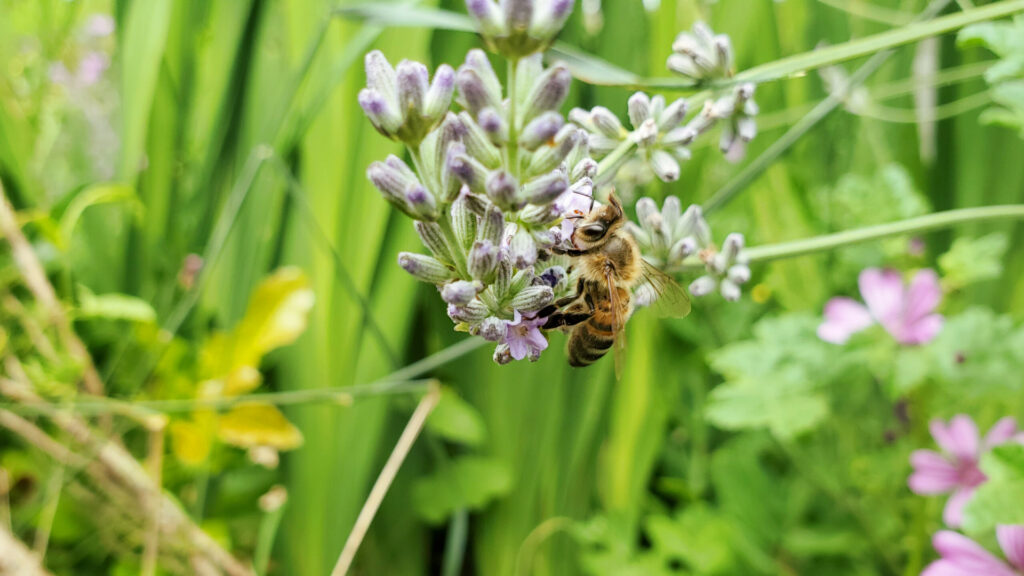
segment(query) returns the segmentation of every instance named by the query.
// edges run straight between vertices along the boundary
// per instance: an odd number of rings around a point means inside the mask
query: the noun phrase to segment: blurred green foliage
[[[498,367],[484,351],[469,354],[430,372],[445,385],[442,400],[383,503],[357,559],[357,574],[540,575],[917,574],[934,556],[928,539],[941,525],[941,500],[912,495],[906,486],[911,450],[933,447],[927,421],[968,413],[983,427],[1006,415],[1023,417],[1024,281],[1023,228],[1003,224],[928,234],[920,251],[903,239],[759,266],[746,301],[700,300],[687,320],[661,322],[640,313],[630,324],[625,375],[616,383],[608,360],[583,371],[565,365],[561,334],[537,364]],[[396,254],[418,242],[410,223],[396,216],[365,179],[366,166],[399,148],[376,134],[357,106],[362,54],[376,46],[391,58],[458,65],[479,39],[467,33],[413,29],[381,30],[331,17],[329,0],[0,0],[0,177],[62,300],[71,310],[111,395],[123,399],[196,398],[199,383],[245,369],[263,368],[261,390],[285,392],[364,385],[459,341],[435,294],[395,266]],[[901,49],[867,84],[868,97],[911,79],[915,88],[886,101],[907,113],[988,91],[996,107],[929,122],[898,122],[837,110],[712,219],[716,228],[743,231],[754,246],[915,216],[936,209],[1021,202],[1024,188],[1021,19],[969,28],[960,35]],[[273,420],[299,448],[269,460],[220,443],[194,461],[164,460],[163,483],[205,530],[241,558],[258,556],[269,514],[256,503],[276,483],[287,487],[288,499],[267,574],[328,574],[381,467],[416,402],[402,395],[289,406]],[[807,0],[666,0],[651,14],[637,1],[604,0],[602,29],[585,31],[579,6],[561,39],[640,75],[661,75],[674,35],[700,17],[731,36],[739,69],[891,27],[839,6],[864,4]],[[11,528],[28,541],[51,526],[46,566],[56,574],[137,574],[139,549],[113,546],[89,507],[65,493],[52,460],[2,432],[0,462],[10,488],[0,490],[0,519],[10,501]],[[880,329],[868,330],[842,348],[819,341],[814,332],[827,297],[854,294],[860,268],[886,265],[905,270],[938,266],[946,289],[944,330],[933,343],[899,349]],[[79,365],[40,349],[28,327],[44,315],[27,297],[5,248],[0,253],[0,353],[21,358],[30,379],[51,399],[68,396]],[[968,510],[967,531],[985,542],[995,522],[1024,522],[1021,451],[1009,446],[986,456],[981,465],[991,479]],[[265,276],[283,266],[296,266],[315,303],[305,323],[267,340],[247,306]],[[748,163],[828,92],[815,74],[759,86],[763,130],[748,152]],[[741,168],[708,149],[697,149],[676,184],[650,183],[642,192],[657,198],[673,193],[689,204],[707,199]],[[624,118],[628,90],[577,84],[569,106],[604,105]],[[928,73],[993,59],[999,62],[961,81],[934,85]],[[923,10],[924,0],[874,0],[879,16],[907,16]],[[228,333],[256,347],[237,363],[210,343]],[[114,430],[139,457],[145,453],[143,432],[119,420]],[[225,366],[203,372],[203,348]],[[459,0],[442,0],[439,6],[462,12]],[[114,18],[111,34],[102,31],[104,13]]]

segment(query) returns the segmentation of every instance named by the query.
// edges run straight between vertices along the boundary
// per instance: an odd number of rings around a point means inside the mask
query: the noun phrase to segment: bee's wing
[[[683,288],[673,279],[646,261],[641,259],[641,272],[644,285],[648,286],[654,293],[656,298],[649,306],[657,316],[662,317],[682,318],[688,315],[691,309],[690,298]]]
[[[612,330],[614,334],[614,359],[616,379],[621,379],[626,341],[625,323],[627,319],[622,317],[618,293],[618,286],[614,281],[613,272],[609,269],[605,274],[606,286],[609,296],[609,304],[611,308],[612,324]]]

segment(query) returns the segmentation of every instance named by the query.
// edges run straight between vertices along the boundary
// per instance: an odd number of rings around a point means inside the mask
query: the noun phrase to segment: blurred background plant
[[[394,263],[421,242],[416,229],[364,178],[371,163],[403,150],[379,135],[360,109],[364,53],[459,68],[470,49],[483,47],[460,0],[346,6],[324,1],[0,0],[0,180],[10,204],[0,256],[0,552],[0,569],[61,574],[208,573],[328,574],[430,377],[443,383],[438,403],[389,490],[356,556],[355,574],[917,574],[938,557],[929,539],[942,528],[944,499],[918,496],[908,487],[912,451],[934,448],[928,423],[966,413],[983,430],[1005,417],[1024,417],[1020,375],[1024,360],[1024,257],[1014,250],[1023,230],[1008,223],[970,224],[782,260],[771,255],[776,243],[927,215],[933,211],[1022,202],[1022,22],[971,15],[1024,12],[1023,2],[745,0],[578,3],[550,54],[577,77],[559,112],[580,108],[581,125],[600,107],[634,130],[628,102],[638,86],[669,103],[684,94],[696,115],[709,92],[757,82],[758,138],[738,150],[750,125],[730,124],[732,138],[698,140],[687,159],[657,143],[626,160],[614,179],[653,254],[692,237],[703,248],[701,228],[675,227],[665,240],[654,224],[696,203],[714,230],[744,232],[728,263],[700,262],[706,293],[685,321],[658,321],[641,312],[630,323],[626,369],[617,385],[608,360],[582,371],[566,366],[560,334],[537,363],[498,367],[477,340],[455,331],[434,287],[417,282]],[[998,556],[996,525],[1024,524],[1022,453],[1011,443],[973,454],[987,479],[965,509],[961,530]],[[923,268],[937,271],[941,331],[921,345],[904,345],[857,277],[868,268],[899,269],[889,287],[908,310],[920,302],[902,287]],[[858,295],[871,315],[842,346],[818,338],[827,300]],[[730,38],[733,67],[711,66],[704,77],[682,60],[706,39],[697,21]],[[821,45],[818,77],[777,61]],[[961,19],[934,31],[907,24],[941,14]],[[884,55],[879,49],[961,29]],[[525,40],[499,27],[492,33],[522,49]],[[545,48],[553,33],[544,28],[529,50]],[[742,297],[729,285],[750,276]],[[853,51],[848,39],[873,38]]]

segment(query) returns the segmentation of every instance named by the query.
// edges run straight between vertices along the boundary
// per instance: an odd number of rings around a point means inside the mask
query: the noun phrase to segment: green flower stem
[[[999,205],[946,211],[901,221],[824,235],[806,239],[761,246],[756,246],[746,250],[745,254],[751,263],[764,262],[812,254],[861,243],[892,237],[943,229],[962,224],[1001,220],[1024,219],[1024,205]]]
[[[636,143],[627,138],[616,148],[598,163],[597,174],[595,178],[595,185],[599,186],[607,183],[611,181],[625,162],[633,153],[637,147]]]
[[[514,59],[509,59],[507,63],[507,77],[506,81],[509,100],[509,138],[507,146],[508,156],[508,169],[518,182],[520,177],[518,136],[519,138],[517,118],[517,69],[518,61]]]

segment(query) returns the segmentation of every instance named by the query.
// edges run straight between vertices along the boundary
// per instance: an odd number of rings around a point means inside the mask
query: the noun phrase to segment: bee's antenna
[[[585,197],[590,199],[590,204],[587,211],[592,211],[594,205],[595,199],[593,194],[587,194],[582,192],[578,190],[571,190],[572,193]]]

